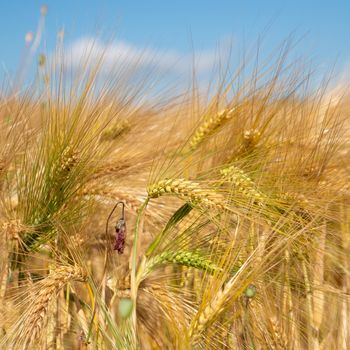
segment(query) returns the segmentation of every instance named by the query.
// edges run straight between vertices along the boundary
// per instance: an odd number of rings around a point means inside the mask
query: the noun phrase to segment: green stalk
[[[133,338],[135,342],[135,347],[137,343],[136,332],[137,323],[136,314],[136,307],[137,291],[138,287],[136,277],[136,271],[137,251],[138,241],[140,224],[143,216],[143,213],[146,208],[149,201],[149,197],[147,197],[145,201],[140,208],[137,215],[134,234],[133,246],[132,253],[131,276],[131,298],[133,303],[132,320]]]

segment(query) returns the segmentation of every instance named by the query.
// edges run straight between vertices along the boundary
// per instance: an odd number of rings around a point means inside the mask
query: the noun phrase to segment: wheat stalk
[[[21,238],[20,236],[22,232],[27,232],[31,229],[21,224],[19,220],[10,220],[8,221],[0,222],[0,231],[1,245],[4,251],[0,253],[0,306],[4,301],[7,288],[8,281],[8,277],[11,263],[10,256],[11,258],[11,251],[14,252],[16,251],[18,246],[21,242]],[[3,253],[4,258],[1,257]]]
[[[325,295],[322,289],[322,285],[324,284],[324,268],[325,252],[326,242],[327,228],[325,223],[321,228],[321,232],[318,241],[318,248],[315,254],[315,259],[313,275],[313,282],[314,288],[312,297],[313,301],[314,324],[316,332],[319,333],[324,315]]]
[[[0,189],[1,191],[4,182],[4,178],[6,173],[6,165],[5,161],[1,158],[0,159]]]
[[[313,307],[313,298],[312,285],[309,279],[307,266],[306,265],[305,261],[303,259],[302,264],[302,268],[304,279],[304,283],[306,295],[306,304],[308,320],[307,328],[308,334],[308,343],[309,349],[318,349],[319,347],[319,341],[318,336],[317,331],[315,332],[316,329],[314,321],[315,316]]]

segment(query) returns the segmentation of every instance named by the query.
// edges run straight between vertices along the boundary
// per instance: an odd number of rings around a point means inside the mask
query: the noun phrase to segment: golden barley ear
[[[217,208],[220,210],[225,210],[225,202],[224,197],[213,189],[209,189],[201,188],[199,183],[183,179],[165,179],[167,180],[162,180],[148,187],[148,194],[150,198],[156,198],[162,195],[167,194],[177,196],[182,199],[186,200],[194,205],[202,205],[209,208]]]
[[[69,283],[75,281],[85,282],[86,276],[81,268],[74,266],[58,266],[46,277],[42,280],[32,285],[31,290],[27,291],[31,298],[28,302],[27,308],[13,326],[6,337],[7,338],[7,343],[20,348],[26,348],[34,346],[35,343],[41,336],[46,324],[50,302],[55,298],[60,290]]]
[[[235,189],[237,189],[241,193],[249,198],[253,199],[258,205],[262,206],[266,205],[267,197],[257,188],[256,184],[252,181],[250,177],[245,174],[244,171],[233,165],[232,165],[219,170],[223,180],[232,183]]]
[[[233,117],[235,112],[235,108],[231,109],[232,110],[225,109],[210,117],[203,121],[203,122],[196,130],[192,137],[189,141],[189,146],[187,150],[192,151],[196,150],[205,139],[216,132],[217,130],[225,124]]]

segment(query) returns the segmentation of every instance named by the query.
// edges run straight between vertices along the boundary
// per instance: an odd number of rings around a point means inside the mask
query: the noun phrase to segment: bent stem
[[[137,343],[136,330],[137,325],[136,312],[136,304],[138,284],[136,278],[136,265],[138,254],[137,250],[139,233],[141,220],[143,216],[144,211],[149,201],[149,197],[147,197],[145,201],[140,208],[136,219],[134,235],[132,254],[131,271],[131,298],[133,303],[132,320],[133,338],[136,346]]]

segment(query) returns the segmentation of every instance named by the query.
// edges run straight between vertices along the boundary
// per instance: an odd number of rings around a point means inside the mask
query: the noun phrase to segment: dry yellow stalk
[[[322,285],[324,284],[324,267],[326,239],[326,224],[324,224],[318,241],[318,248],[315,254],[315,261],[313,275],[313,282],[314,288],[312,296],[313,300],[314,325],[318,333],[320,329],[322,323],[324,310],[325,299],[325,295],[322,289]]]
[[[289,333],[288,330],[286,332],[292,340],[290,346],[291,348],[300,349],[300,335],[297,326],[296,318],[295,313],[295,308],[292,295],[289,270],[286,268],[286,283],[284,287],[284,294],[283,292],[285,309],[284,313],[288,318],[290,320],[289,325]],[[290,266],[291,259],[289,250],[285,250],[285,256],[286,266]]]
[[[205,189],[201,188],[200,184],[195,182],[182,179],[165,179],[167,180],[162,180],[155,184],[149,186],[148,190],[148,194],[150,198],[156,198],[164,194],[173,194],[181,198],[190,202],[195,205],[203,205],[207,207],[222,209],[225,209],[224,197],[212,189]]]
[[[314,316],[313,302],[313,298],[312,287],[308,276],[308,272],[307,267],[305,261],[302,261],[302,267],[304,278],[305,289],[306,295],[306,304],[308,320],[308,325],[307,325],[309,349],[319,349],[319,343],[318,334],[315,334],[316,326],[315,328],[314,320],[315,314]]]
[[[3,180],[2,178],[5,173],[6,167],[5,163],[0,157],[0,189],[1,189],[3,184]]]
[[[58,316],[59,315],[58,310],[58,298],[54,298],[56,299],[54,300],[48,304],[48,311],[47,309],[48,320],[46,330],[46,349],[49,350],[55,350],[57,349],[58,341]]]
[[[204,121],[198,128],[189,142],[189,149],[193,151],[203,142],[205,138],[213,133],[230,119],[231,119],[234,113],[235,109],[229,110],[225,109],[213,116]]]
[[[20,240],[20,233],[24,231],[27,228],[17,220],[8,220],[10,221],[0,222],[0,245],[2,249],[0,256],[0,305],[4,304],[4,300],[7,288],[9,272],[10,260],[11,251],[15,252]]]

